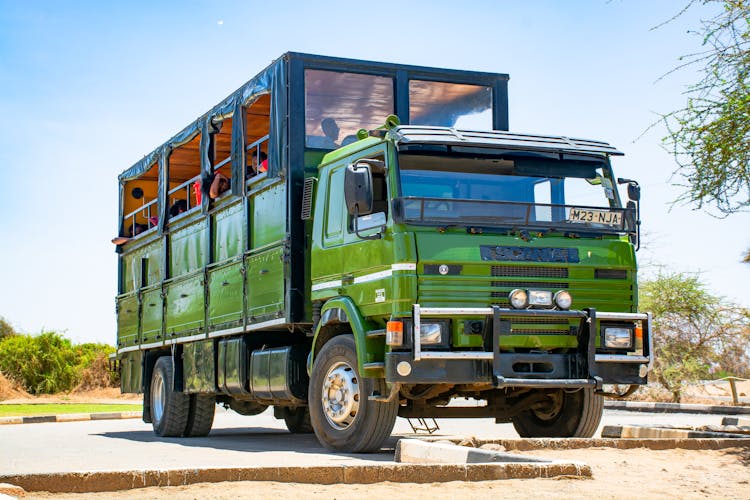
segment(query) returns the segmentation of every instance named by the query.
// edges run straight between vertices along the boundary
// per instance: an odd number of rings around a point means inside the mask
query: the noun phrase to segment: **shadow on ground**
[[[206,437],[180,438],[167,438],[156,436],[152,431],[126,431],[98,433],[94,435],[114,439],[121,439],[135,442],[169,444],[180,446],[209,448],[215,450],[223,450],[252,453],[265,452],[292,452],[310,454],[323,454],[376,461],[393,461],[393,456],[398,437],[391,437],[387,439],[380,451],[372,454],[358,453],[349,454],[333,452],[323,447],[318,441],[314,434],[294,434],[274,428],[256,427],[247,428],[219,429],[214,430]]]

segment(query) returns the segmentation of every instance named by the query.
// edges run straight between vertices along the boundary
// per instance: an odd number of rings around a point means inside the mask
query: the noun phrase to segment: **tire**
[[[549,393],[553,403],[546,408],[526,410],[511,419],[515,429],[521,437],[575,437],[586,438],[593,437],[602,418],[604,397],[600,395],[596,395],[593,388],[585,388],[572,392],[561,389]]]
[[[153,371],[150,389],[150,396],[152,424],[155,433],[162,437],[182,437],[186,428],[190,411],[190,396],[173,390],[173,381],[174,367],[172,358],[168,356],[162,356],[156,361]]]
[[[190,407],[188,421],[185,429],[184,436],[189,437],[202,437],[208,435],[212,427],[216,406],[215,395],[194,394],[189,396],[190,400]]]
[[[289,431],[294,434],[305,434],[314,433],[310,418],[310,413],[308,407],[302,407],[292,408],[284,407],[282,410],[282,416]]]
[[[308,394],[310,418],[316,436],[321,444],[328,449],[340,452],[376,452],[393,429],[398,409],[398,401],[386,402],[371,401],[369,397],[374,391],[383,394],[387,394],[385,381],[381,379],[363,378],[358,374],[355,342],[351,335],[340,335],[329,340],[323,347],[316,358],[313,366]]]

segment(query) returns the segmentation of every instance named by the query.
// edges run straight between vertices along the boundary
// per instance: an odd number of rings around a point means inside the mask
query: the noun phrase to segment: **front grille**
[[[568,282],[538,281],[492,281],[490,286],[497,287],[501,287],[510,289],[517,288],[551,288],[564,289],[570,287]]]
[[[569,335],[571,331],[567,330],[558,330],[536,329],[519,329],[511,328],[511,335]]]
[[[618,269],[595,269],[594,275],[596,279],[627,279],[627,271]]]
[[[550,267],[528,266],[492,266],[491,271],[491,276],[496,277],[524,277],[547,278],[568,278],[568,268],[562,267]]]

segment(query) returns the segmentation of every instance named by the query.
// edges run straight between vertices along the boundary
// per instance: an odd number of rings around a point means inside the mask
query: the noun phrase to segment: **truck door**
[[[363,239],[355,233],[354,217],[348,214],[344,206],[344,219],[343,242],[341,249],[342,283],[342,294],[352,298],[365,316],[385,313],[384,306],[390,301],[392,286],[393,264],[392,237],[384,232],[380,239]],[[358,219],[358,228],[361,235],[370,235],[378,232],[390,223],[390,215],[386,164],[386,172],[373,173],[373,190],[374,200],[372,213]],[[386,162],[385,150],[382,146],[351,157],[348,164],[368,159]]]

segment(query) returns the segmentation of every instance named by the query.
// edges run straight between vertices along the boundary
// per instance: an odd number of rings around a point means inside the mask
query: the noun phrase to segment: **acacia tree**
[[[711,370],[717,368],[724,372],[737,375],[746,375],[750,365],[747,346],[750,339],[750,310],[729,303],[724,299],[709,292],[697,277],[680,273],[662,273],[655,278],[641,284],[639,292],[640,309],[652,312],[654,316],[653,329],[655,363],[653,373],[658,383],[671,393],[674,400],[680,402],[684,382],[692,381],[709,377]]]
[[[674,71],[689,66],[699,66],[702,79],[688,88],[686,106],[661,117],[669,133],[663,140],[666,147],[671,151],[679,166],[675,173],[685,179],[687,191],[677,200],[694,204],[696,208],[716,208],[720,217],[745,210],[750,206],[750,0],[691,0],[680,14],[697,4],[721,6],[720,12],[710,19],[702,20],[700,28],[692,33],[702,38],[702,50],[682,57],[680,65]],[[749,251],[744,261],[750,261]]]

